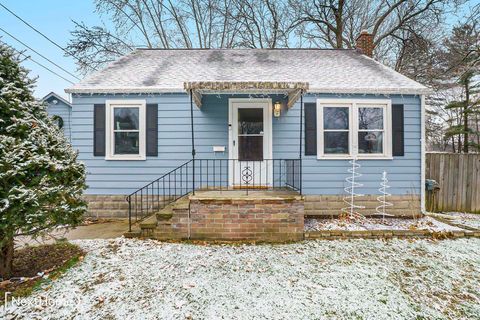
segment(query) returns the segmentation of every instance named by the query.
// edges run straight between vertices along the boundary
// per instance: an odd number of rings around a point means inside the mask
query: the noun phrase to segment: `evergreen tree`
[[[81,196],[85,187],[85,170],[83,165],[77,162],[77,154],[47,114],[46,107],[35,100],[32,94],[34,81],[28,78],[28,71],[20,66],[19,56],[10,48],[0,43],[0,278],[9,278],[11,274],[14,248],[14,237],[20,235],[36,235],[40,232],[50,230],[59,225],[78,225],[87,207]]]
[[[461,100],[453,101],[446,106],[446,110],[455,109],[460,116],[460,123],[456,125],[452,125],[446,130],[445,139],[449,139],[455,136],[463,136],[463,149],[460,144],[458,151],[462,151],[467,154],[470,150],[480,151],[480,145],[478,142],[478,138],[480,134],[478,125],[480,101],[477,96],[479,92],[480,83],[474,83],[475,72],[469,70],[460,76],[459,85],[463,87],[463,99]]]
[[[458,115],[458,119],[452,119],[456,123],[451,123],[445,134],[445,140],[456,137],[458,141],[457,147],[458,152],[468,153],[471,150],[478,150],[480,142],[479,122],[479,93],[480,83],[478,78],[480,74],[480,67],[477,63],[480,55],[478,49],[480,42],[478,25],[475,23],[470,24],[464,24],[453,28],[451,36],[446,39],[444,43],[444,50],[439,55],[444,75],[445,84],[447,88],[460,88],[462,93],[458,99],[449,103],[445,108],[447,110],[453,110]]]

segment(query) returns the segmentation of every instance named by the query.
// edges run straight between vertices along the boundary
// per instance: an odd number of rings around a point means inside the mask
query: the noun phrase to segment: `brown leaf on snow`
[[[192,288],[196,286],[196,284],[192,283],[186,283],[188,284],[184,284],[183,287],[185,289],[187,289]]]

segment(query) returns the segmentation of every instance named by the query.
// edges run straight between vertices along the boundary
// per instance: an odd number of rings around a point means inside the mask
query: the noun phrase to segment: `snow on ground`
[[[203,246],[187,244],[174,244],[119,238],[111,240],[81,240],[73,241],[89,252],[84,260],[43,292],[34,294],[31,299],[45,298],[58,302],[36,307],[28,304],[17,307],[10,304],[7,309],[0,311],[0,318],[35,319],[308,319],[479,319],[480,312],[480,239],[464,239],[439,241],[421,240],[392,240],[310,241],[285,245],[219,245]]]
[[[463,229],[441,222],[431,217],[426,216],[418,219],[392,218],[387,218],[383,219],[379,218],[368,218],[363,222],[348,221],[344,219],[305,219],[305,223],[304,227],[305,231],[336,230],[346,230],[350,231],[367,230],[427,230],[439,232],[440,231],[465,231]]]
[[[459,212],[447,212],[446,215],[454,216],[456,219],[452,220],[453,223],[458,223],[462,225],[464,225],[468,227],[478,229],[480,230],[480,214],[476,214]]]

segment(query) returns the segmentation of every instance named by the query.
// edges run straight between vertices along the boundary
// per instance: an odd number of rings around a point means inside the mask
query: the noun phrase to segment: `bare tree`
[[[96,11],[106,23],[99,26],[88,26],[80,22],[77,23],[67,50],[80,59],[79,69],[86,73],[93,67],[100,67],[137,47],[158,48],[272,48],[295,47],[338,48],[354,48],[357,37],[363,29],[369,30],[374,36],[376,58],[391,65],[402,72],[410,68],[417,50],[428,50],[428,43],[437,42],[439,31],[443,30],[443,21],[445,13],[463,0],[315,0],[311,1],[297,0],[95,0]]]
[[[473,35],[477,40],[472,46],[471,50],[467,54],[466,59],[472,60],[471,61],[472,66],[476,66],[479,67],[480,63],[480,3],[476,5],[471,9],[471,14],[467,18],[465,23],[472,26],[473,31]]]
[[[126,0],[95,0],[97,12],[104,20],[108,20],[110,27],[102,26],[89,27],[77,21],[67,50],[80,59],[79,69],[85,73],[89,72],[93,67],[100,67],[137,47],[158,48],[232,48],[236,47],[253,48],[265,48],[288,47],[292,39],[288,34],[292,31],[291,24],[294,18],[290,11],[287,0]]]
[[[220,45],[221,33],[226,44],[230,35],[234,30],[228,28],[222,12],[229,9],[223,6],[230,5],[226,1],[210,0],[183,0],[179,1],[165,0],[96,0],[96,12],[104,19],[108,20],[110,27],[100,26],[89,27],[82,23],[75,22],[76,29],[72,32],[72,38],[68,46],[68,50],[82,61],[79,65],[80,70],[87,73],[95,66],[101,66],[129,52],[137,47],[158,48],[205,48]]]
[[[415,36],[425,35],[426,31],[430,31],[442,22],[443,15],[449,7],[454,7],[459,3],[455,1],[443,0],[376,0],[372,1],[366,0],[318,0],[310,1],[290,0],[291,5],[295,8],[297,15],[295,26],[304,25],[303,35],[317,46],[337,48],[353,48],[357,37],[363,29],[370,31],[374,37],[377,58],[383,58],[391,53],[390,49],[395,48],[399,50],[403,49],[398,44],[402,44],[406,39],[410,39]],[[397,42],[396,47],[391,42]]]
[[[396,54],[393,58],[395,62],[394,69],[412,79],[430,87],[435,88],[439,87],[439,79],[441,76],[437,54],[439,49],[440,37],[432,38],[432,36],[426,37],[412,33],[408,36],[399,37],[390,43],[392,51]]]
[[[113,57],[118,57],[134,49],[133,45],[123,40],[121,36],[110,33],[106,28],[97,26],[92,27],[88,27],[83,23],[74,22],[76,27],[72,34],[75,40],[67,47],[70,54],[76,57],[79,57],[78,69],[87,72],[98,68],[113,60]]]
[[[290,43],[289,32],[291,31],[292,17],[289,13],[289,9],[288,5],[285,1],[269,0],[233,0],[234,10],[229,13],[224,12],[232,17],[232,19],[239,28],[235,45],[236,47],[257,48],[267,48],[288,47]]]

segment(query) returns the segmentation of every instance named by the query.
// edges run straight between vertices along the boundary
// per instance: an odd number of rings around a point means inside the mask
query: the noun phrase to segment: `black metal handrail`
[[[129,209],[129,231],[133,224],[161,210],[171,203],[197,190],[221,190],[225,191],[234,190],[256,190],[283,189],[301,192],[302,186],[302,159],[265,159],[260,161],[256,160],[222,159],[192,159],[132,193],[126,197]]]
[[[126,197],[128,203],[129,217],[129,231],[131,232],[132,224],[142,220],[154,213],[159,211],[164,208],[169,204],[183,197],[192,191],[193,186],[190,182],[189,176],[193,171],[193,160],[190,160],[165,174],[141,188],[132,193]]]
[[[264,189],[280,189],[285,188],[297,191],[301,191],[301,159],[264,159],[260,161],[256,160],[222,159],[195,159],[196,174],[195,175],[195,190],[209,189],[214,190],[241,190]]]

